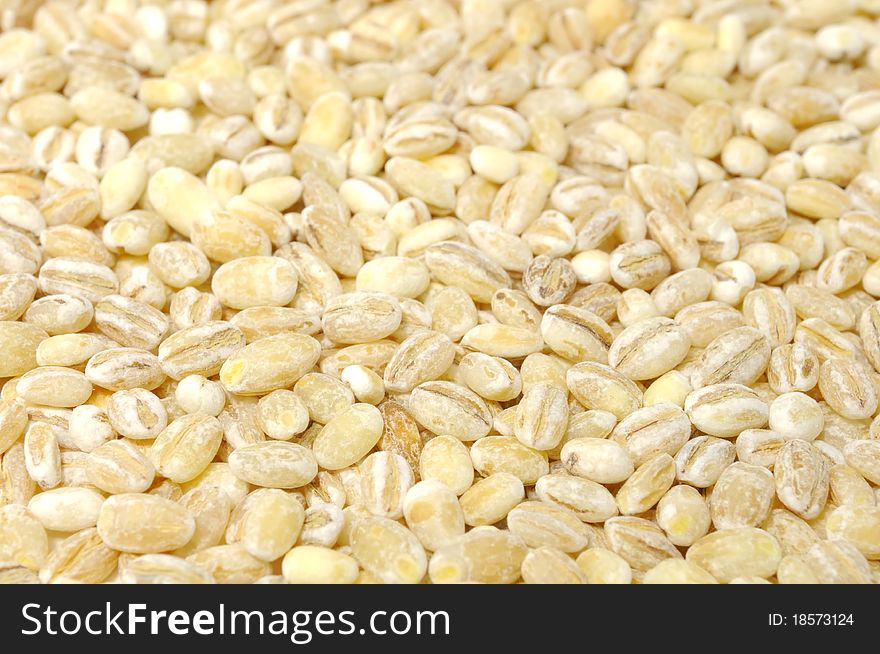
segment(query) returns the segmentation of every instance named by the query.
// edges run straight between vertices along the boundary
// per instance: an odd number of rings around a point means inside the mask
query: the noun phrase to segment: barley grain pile
[[[875,0],[132,0],[3,0],[0,14],[0,582],[375,583],[875,583],[880,576],[880,4]]]

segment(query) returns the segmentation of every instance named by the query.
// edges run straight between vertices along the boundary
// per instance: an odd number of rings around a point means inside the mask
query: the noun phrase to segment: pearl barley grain
[[[769,406],[769,427],[787,439],[800,439],[808,441],[814,440],[821,432],[824,426],[824,415],[818,403],[809,396],[799,392],[791,392],[778,396]]]
[[[175,398],[179,406],[188,413],[193,414],[200,413],[211,416],[218,416],[226,404],[226,396],[221,384],[211,381],[200,375],[189,375],[178,382],[175,392]]]
[[[611,281],[611,275],[609,265],[609,261],[610,257],[607,253],[600,250],[588,250],[590,251],[580,252],[572,258],[572,266],[579,282],[586,285]]]

